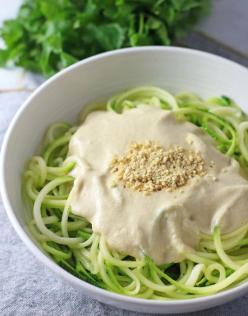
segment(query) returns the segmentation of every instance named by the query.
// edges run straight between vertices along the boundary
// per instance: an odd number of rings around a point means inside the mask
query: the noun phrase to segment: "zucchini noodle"
[[[103,236],[93,232],[90,224],[86,219],[72,214],[70,207],[70,193],[74,178],[69,174],[77,162],[67,157],[69,140],[78,127],[73,127],[66,123],[56,123],[49,128],[45,136],[42,150],[39,156],[33,156],[26,167],[23,178],[23,191],[25,204],[31,218],[29,225],[30,230],[45,252],[50,255],[57,264],[77,277],[96,286],[118,293],[135,297],[159,300],[186,299],[210,295],[234,286],[243,281],[248,276],[248,224],[230,233],[221,235],[220,228],[215,227],[212,235],[202,234],[198,248],[194,251],[185,253],[185,259],[179,263],[173,263],[157,266],[151,258],[145,256],[139,259],[113,251],[108,246]],[[173,111],[179,120],[186,120],[198,126],[214,140],[217,148],[223,153],[237,160],[245,172],[248,168],[248,118],[230,98],[224,96],[203,100],[197,96],[189,93],[180,93],[175,97],[163,89],[152,87],[139,87],[113,97],[105,105],[103,109],[120,113],[143,104]]]

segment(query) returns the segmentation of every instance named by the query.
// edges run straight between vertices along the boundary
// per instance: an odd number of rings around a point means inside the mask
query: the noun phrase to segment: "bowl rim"
[[[100,296],[110,300],[135,304],[161,307],[170,306],[181,305],[187,306],[209,302],[214,302],[218,303],[222,298],[226,300],[237,297],[248,290],[248,281],[231,288],[218,293],[202,297],[190,299],[168,300],[168,301],[149,299],[137,298],[115,293],[95,286],[74,276],[62,268],[50,258],[43,253],[29,237],[20,224],[12,209],[6,184],[6,173],[5,162],[8,149],[8,143],[17,122],[19,118],[28,107],[32,106],[32,100],[51,83],[57,80],[64,75],[85,64],[92,63],[97,60],[108,58],[112,56],[122,55],[143,52],[150,52],[154,51],[164,53],[169,52],[182,53],[194,56],[198,56],[212,60],[216,60],[227,65],[236,67],[243,71],[248,72],[247,68],[235,62],[220,56],[198,50],[173,46],[168,47],[158,46],[141,46],[141,47],[117,49],[117,50],[101,53],[82,60],[60,71],[52,77],[48,79],[35,90],[20,107],[13,117],[5,134],[2,144],[0,160],[0,190],[5,210],[12,225],[19,236],[24,243],[37,259],[63,279],[74,285],[87,291],[85,294]]]

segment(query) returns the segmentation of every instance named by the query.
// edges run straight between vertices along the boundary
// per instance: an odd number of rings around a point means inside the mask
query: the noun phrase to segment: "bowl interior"
[[[175,48],[149,48],[128,49],[112,52],[93,57],[79,63],[65,70],[49,80],[31,96],[12,123],[3,148],[3,183],[5,188],[3,192],[7,197],[11,209],[23,229],[29,234],[26,224],[26,218],[21,197],[21,176],[26,161],[37,151],[37,147],[40,143],[45,130],[52,123],[62,121],[76,122],[79,113],[84,105],[106,97],[123,90],[142,85],[155,85],[166,89],[170,92],[189,91],[194,92],[203,97],[226,95],[233,98],[244,110],[248,110],[248,72],[244,67],[215,56],[191,50]]]

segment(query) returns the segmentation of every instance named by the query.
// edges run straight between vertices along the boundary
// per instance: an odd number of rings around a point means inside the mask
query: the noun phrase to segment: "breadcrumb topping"
[[[162,190],[173,191],[186,185],[189,180],[197,176],[204,176],[207,172],[206,167],[206,163],[199,152],[186,149],[180,146],[175,146],[166,150],[156,142],[150,141],[143,143],[131,143],[126,153],[122,156],[114,156],[110,165],[111,172],[115,175],[115,180],[112,185],[115,186],[120,182],[124,188],[129,188],[135,191],[143,192],[145,195],[149,195],[153,192],[161,191]]]

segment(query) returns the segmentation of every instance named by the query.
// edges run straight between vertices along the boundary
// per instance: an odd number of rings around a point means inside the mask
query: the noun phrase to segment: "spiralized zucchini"
[[[86,219],[73,215],[70,209],[70,199],[69,194],[73,184],[73,177],[69,175],[77,162],[67,158],[68,144],[73,134],[77,128],[65,123],[58,123],[51,126],[46,133],[43,149],[40,155],[32,157],[24,173],[23,182],[23,194],[27,209],[30,213],[32,219],[29,224],[30,230],[46,252],[63,268],[79,278],[96,286],[118,293],[135,297],[159,300],[186,299],[210,295],[234,286],[246,279],[248,272],[248,224],[229,234],[221,235],[220,228],[216,226],[211,236],[202,234],[198,249],[185,254],[186,259],[179,263],[172,263],[158,266],[148,257],[138,259],[110,250],[103,237],[93,232],[90,224]],[[245,171],[248,167],[248,118],[232,100],[224,96],[210,99],[205,101],[195,95],[188,93],[182,93],[174,97],[165,90],[154,87],[140,87],[115,96],[106,103],[105,110],[120,112],[136,107],[140,104],[162,107],[162,109],[174,111],[178,119],[187,120],[198,126],[214,139],[217,148],[223,153],[236,159]]]

